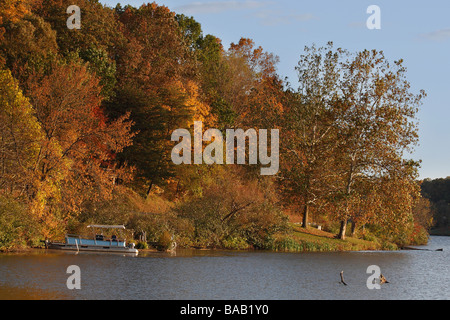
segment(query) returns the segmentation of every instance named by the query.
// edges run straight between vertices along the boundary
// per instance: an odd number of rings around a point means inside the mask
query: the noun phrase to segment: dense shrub
[[[27,207],[12,199],[0,195],[0,251],[4,251],[21,248],[30,245],[36,245],[40,242],[37,236],[39,225],[33,222],[27,211]]]
[[[164,231],[159,238],[157,246],[157,249],[160,251],[165,251],[171,249],[171,248],[173,244],[173,238],[170,232],[168,231]]]

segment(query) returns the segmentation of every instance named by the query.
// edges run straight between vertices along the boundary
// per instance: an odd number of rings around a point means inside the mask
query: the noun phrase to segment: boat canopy
[[[112,229],[125,229],[125,226],[123,225],[89,225],[86,227],[91,228],[95,228]]]

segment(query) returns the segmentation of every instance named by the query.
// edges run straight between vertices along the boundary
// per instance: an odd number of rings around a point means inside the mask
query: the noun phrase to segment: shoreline
[[[427,244],[406,244],[401,246],[375,238],[377,239],[366,240],[354,237],[347,236],[345,240],[337,239],[334,234],[313,228],[304,229],[299,227],[293,229],[291,233],[278,235],[273,238],[271,246],[266,248],[256,248],[250,246],[246,248],[214,247],[188,247],[178,246],[177,249],[182,250],[188,250],[201,252],[204,251],[255,252],[260,251],[275,252],[301,253],[306,252],[347,252],[370,251],[394,251],[401,250],[406,247],[415,246],[424,246]],[[20,248],[14,248],[0,251],[0,254],[25,254],[40,251],[54,250],[59,251],[54,249],[47,249],[44,247],[22,247]],[[153,247],[142,249],[138,249],[140,253],[146,254],[159,253],[169,253],[178,251],[176,250],[159,250]],[[443,234],[435,234],[431,231],[427,239],[431,236],[450,236]]]

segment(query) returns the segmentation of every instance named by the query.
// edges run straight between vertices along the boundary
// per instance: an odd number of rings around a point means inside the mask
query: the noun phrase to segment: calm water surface
[[[137,257],[92,253],[68,253],[57,251],[38,251],[26,254],[0,254],[0,299],[228,299],[265,299],[269,300],[288,299],[450,299],[450,237],[431,237],[428,245],[422,248],[433,250],[443,247],[443,251],[346,252],[330,253],[291,253],[204,251],[178,250],[176,254],[160,253],[141,254]],[[368,265],[378,265],[390,283],[382,286],[380,290],[369,290],[365,284],[369,276],[366,272]],[[78,265],[81,271],[81,290],[69,290],[65,284],[69,276],[66,272],[68,265]],[[339,272],[343,270],[347,286],[340,284]]]

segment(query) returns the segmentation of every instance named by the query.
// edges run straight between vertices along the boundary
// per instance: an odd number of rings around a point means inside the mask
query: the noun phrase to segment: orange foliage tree
[[[98,78],[88,72],[86,66],[72,62],[65,64],[54,64],[49,74],[34,74],[28,79],[27,88],[27,94],[36,111],[36,116],[41,126],[45,139],[39,151],[37,166],[39,174],[40,187],[36,192],[35,196],[40,210],[46,210],[61,206],[64,212],[78,212],[85,201],[93,201],[109,198],[116,182],[120,179],[125,179],[127,174],[125,167],[118,167],[115,162],[115,155],[131,144],[133,135],[130,130],[132,124],[127,114],[111,122],[105,115],[101,107],[101,98]]]

